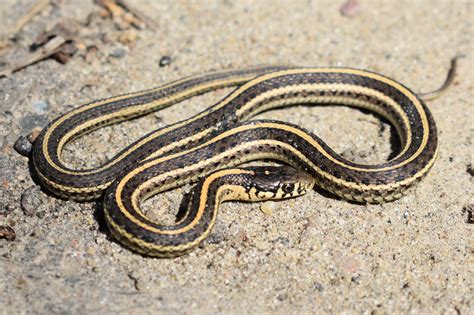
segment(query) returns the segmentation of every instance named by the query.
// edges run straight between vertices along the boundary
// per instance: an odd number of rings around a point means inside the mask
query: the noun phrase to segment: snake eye
[[[287,194],[292,193],[294,189],[294,188],[293,184],[283,184],[282,187],[283,192]]]

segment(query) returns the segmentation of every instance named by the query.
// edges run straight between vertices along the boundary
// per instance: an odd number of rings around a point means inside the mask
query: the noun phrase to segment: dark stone
[[[30,154],[32,147],[32,145],[25,135],[21,135],[15,142],[13,148],[20,154],[26,157],[28,157]]]
[[[164,67],[169,65],[173,62],[172,61],[171,57],[167,56],[163,56],[160,60],[159,62],[159,66],[162,67]]]

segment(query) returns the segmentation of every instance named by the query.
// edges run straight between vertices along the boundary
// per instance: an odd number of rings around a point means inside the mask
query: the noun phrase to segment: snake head
[[[288,166],[259,166],[249,168],[253,173],[251,181],[248,185],[250,198],[252,200],[276,200],[290,198],[300,196],[313,188],[315,181],[313,177],[304,172]]]

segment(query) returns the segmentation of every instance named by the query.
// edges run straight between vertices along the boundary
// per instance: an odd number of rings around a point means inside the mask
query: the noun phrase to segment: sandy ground
[[[362,1],[341,15],[342,1],[128,1],[156,22],[156,30],[119,27],[110,19],[97,17],[100,7],[91,2],[67,1],[47,8],[20,32],[10,47],[0,51],[3,61],[20,60],[37,36],[61,21],[76,20],[86,46],[95,46],[98,50],[85,57],[80,51],[64,65],[49,59],[0,80],[0,225],[12,227],[16,233],[15,241],[0,239],[0,314],[14,314],[205,313],[217,314],[254,313],[423,313],[474,314],[473,227],[468,208],[474,202],[472,185],[473,123],[472,99],[474,88],[473,37],[474,5],[466,1]],[[394,78],[420,92],[432,90],[441,84],[448,70],[450,57],[463,54],[454,84],[446,95],[428,104],[439,127],[440,155],[429,176],[400,200],[382,205],[356,205],[314,191],[301,198],[275,203],[271,214],[263,214],[259,204],[223,204],[215,230],[205,244],[188,255],[174,259],[157,259],[142,257],[123,248],[111,239],[102,221],[100,204],[58,200],[44,193],[32,179],[27,160],[12,149],[15,140],[77,105],[91,100],[152,87],[173,79],[213,69],[237,68],[248,65],[286,63],[311,66],[347,66],[373,70]],[[300,107],[267,113],[258,117],[281,119],[299,124],[315,132],[339,152],[358,162],[385,161],[394,149],[390,144],[393,129],[377,117],[352,109],[329,106],[325,107]],[[102,129],[67,146],[65,156],[69,164],[78,168],[100,164],[122,147],[152,129],[188,117],[226,95],[227,91],[217,91],[132,122]],[[146,205],[150,215],[168,217],[175,212],[185,188],[155,197]],[[10,27],[30,8],[34,1],[2,0],[1,24]],[[171,65],[159,66],[162,56],[171,56]]]

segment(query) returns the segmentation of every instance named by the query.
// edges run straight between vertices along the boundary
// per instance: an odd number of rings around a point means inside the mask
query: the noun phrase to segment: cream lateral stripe
[[[103,99],[98,101],[95,101],[75,109],[61,117],[57,122],[56,126],[60,124],[64,121],[76,115],[93,108],[98,107],[102,105],[111,103],[125,99],[141,96],[146,94],[155,93],[173,86],[179,85],[187,81],[198,79],[203,75],[196,75],[180,79],[163,85],[155,88],[150,89],[131,93]],[[206,76],[216,75],[220,73],[229,72],[227,71],[216,71],[207,73]],[[219,81],[219,85],[224,84],[223,82],[234,82],[237,80],[235,78],[233,79]],[[241,81],[246,81],[245,77],[253,77],[253,75],[243,75]],[[256,67],[254,68],[249,68],[248,71],[262,69],[263,67]],[[148,103],[145,104],[135,105],[137,107],[146,106]],[[228,70],[231,72],[237,70]],[[52,125],[51,128],[56,129]],[[206,84],[212,86],[214,85]]]
[[[388,105],[402,118],[404,125],[407,130],[406,134],[405,145],[402,151],[399,155],[403,154],[408,148],[411,138],[411,128],[408,117],[399,104],[386,95],[378,91],[369,88],[356,85],[344,84],[303,84],[299,85],[291,86],[271,90],[257,96],[247,103],[237,111],[237,116],[246,118],[268,109],[271,109],[273,105],[279,104],[284,105],[296,104],[310,99],[312,103],[336,101],[340,99],[345,105],[355,105],[360,104],[365,108],[369,108],[378,113],[391,122],[395,127],[400,128],[393,118],[381,109],[379,111],[377,106],[371,103],[358,100],[351,97],[331,96],[321,96],[307,97],[309,96],[293,97],[290,99],[285,99],[271,103],[263,107],[257,105],[266,99],[287,94],[306,91],[308,92],[329,91],[349,91],[371,96],[376,98]],[[371,106],[365,106],[361,104],[371,104]],[[354,102],[347,102],[352,99]]]
[[[170,151],[175,148],[181,146],[183,146],[193,140],[189,137],[168,145],[161,148],[143,160],[147,160],[155,158],[158,156],[162,155],[165,153]],[[215,129],[211,127],[193,135],[193,138],[198,139],[202,138],[211,133],[211,132]]]
[[[266,80],[276,77],[295,74],[314,73],[323,73],[321,72],[334,73],[350,74],[363,76],[383,82],[392,87],[398,90],[407,97],[408,97],[415,107],[421,119],[425,132],[428,128],[427,117],[418,98],[409,90],[400,84],[390,79],[372,72],[348,68],[304,68],[302,69],[294,69],[284,70],[260,76],[257,78],[242,86],[236,91],[245,90],[251,86]],[[428,137],[428,133],[424,132],[422,142],[426,143]],[[421,150],[425,146],[420,146]],[[419,151],[415,154],[418,155]]]
[[[98,186],[83,187],[79,188],[74,187],[74,189],[71,189],[71,187],[58,184],[57,183],[52,181],[46,177],[42,174],[38,172],[38,174],[42,181],[46,182],[47,183],[52,187],[61,191],[74,191],[87,192],[91,192],[100,191],[108,187],[111,183],[112,182],[108,182]]]
[[[298,135],[304,139],[312,145],[322,154],[329,160],[345,168],[357,171],[364,172],[380,172],[394,169],[399,168],[412,161],[416,157],[417,157],[422,150],[418,149],[417,153],[411,156],[407,159],[393,166],[389,167],[385,167],[370,169],[366,169],[358,167],[352,166],[346,164],[341,161],[334,159],[334,157],[327,153],[322,146],[309,135],[301,130],[285,125],[278,124],[272,123],[262,123],[266,125],[268,124],[270,128],[277,128],[288,131],[294,133]],[[365,185],[361,183],[360,186],[370,188],[372,185]],[[421,147],[423,148],[427,143],[422,143]]]
[[[58,156],[64,145],[70,139],[83,130],[89,127],[112,118],[136,114],[139,115],[142,113],[146,113],[152,110],[154,111],[158,110],[162,107],[174,102],[178,102],[188,97],[190,97],[204,90],[206,90],[217,85],[210,83],[205,85],[199,85],[192,89],[186,90],[178,94],[171,95],[148,103],[133,106],[124,109],[119,112],[114,112],[107,115],[103,115],[95,119],[92,119],[82,124],[77,126],[62,137],[58,147]],[[236,79],[219,82],[218,86],[225,86],[231,84],[237,84]],[[192,117],[184,122],[191,122],[201,117],[206,116],[202,113],[197,117]],[[127,94],[125,98],[130,98]]]
[[[253,80],[239,88],[221,103],[219,107],[220,108],[232,100],[243,91],[256,84],[274,77],[278,77],[291,74],[305,73],[309,72],[314,73],[327,72],[344,73],[348,72],[357,75],[366,76],[383,82],[393,87],[402,91],[412,102],[417,109],[421,119],[423,130],[424,128],[422,143],[416,152],[410,158],[395,166],[396,167],[402,166],[410,162],[420,154],[426,145],[429,131],[428,128],[427,118],[418,99],[407,89],[398,83],[379,75],[372,73],[360,70],[337,68],[320,68],[316,69],[296,69],[281,71],[261,76]],[[347,165],[335,159],[331,156],[316,142],[310,137],[311,141],[310,142],[317,147],[320,152],[334,162],[342,166],[353,170],[371,172],[388,170],[393,168],[388,168],[372,169],[368,170]],[[225,132],[213,139],[210,143],[224,137]],[[298,130],[294,129],[298,134],[302,133]],[[409,144],[408,140],[406,146]],[[303,137],[306,139],[309,137]]]
[[[124,112],[130,114],[135,113],[144,112],[151,108],[163,106],[168,103],[185,98],[194,94],[199,91],[208,89],[216,85],[216,83],[203,85],[200,85],[192,89],[185,90],[184,92],[143,104],[133,106],[128,110],[126,109],[96,118],[78,126],[64,135],[58,145],[56,154],[60,158],[63,146],[67,143],[70,138],[88,127],[115,117],[124,116]],[[57,170],[66,174],[92,174],[100,171],[106,168],[106,166],[93,170],[85,171],[69,171],[54,163],[49,154],[48,147],[50,135],[65,121],[70,118],[85,111],[108,103],[117,101],[150,93],[154,93],[174,85],[180,84],[191,79],[188,78],[162,86],[154,90],[149,90],[112,98],[89,104],[72,111],[60,118],[50,126],[45,134],[42,148],[46,159],[51,166]],[[231,84],[237,84],[240,82],[249,80],[252,76],[236,81],[236,78],[218,82],[218,86],[225,86]],[[198,116],[191,118],[192,120],[183,121],[182,123],[188,123],[204,116],[207,111]],[[112,165],[122,159],[120,156]],[[150,141],[147,137],[143,142]],[[180,126],[174,126],[175,129]]]
[[[175,246],[164,246],[144,241],[140,239],[129,233],[120,226],[115,223],[111,218],[107,211],[105,211],[105,216],[107,221],[111,226],[113,230],[118,231],[119,236],[117,237],[122,240],[125,235],[125,242],[129,242],[134,244],[138,246],[133,246],[133,248],[142,250],[141,249],[156,250],[161,253],[155,256],[162,257],[167,257],[166,252],[172,253],[173,252],[178,252],[185,251],[195,246],[207,237],[211,229],[215,223],[216,215],[213,216],[208,229],[194,241]],[[149,254],[149,252],[145,250],[141,251],[146,254]],[[162,253],[164,255],[160,255]]]
[[[194,226],[202,215],[204,211],[209,194],[209,188],[212,183],[219,178],[223,176],[231,175],[246,174],[253,174],[253,172],[251,171],[240,169],[228,169],[224,170],[218,171],[217,172],[206,178],[203,184],[201,191],[199,207],[198,212],[195,219],[191,222]],[[244,189],[240,186],[234,185],[226,185],[219,186],[216,194],[216,198],[218,197],[222,190],[227,189],[232,189],[230,190],[239,189]],[[184,217],[179,222],[184,222],[187,218],[189,214],[189,210]],[[138,213],[142,213],[141,211]]]
[[[136,143],[116,159],[111,161],[104,164],[99,168],[87,171],[83,170],[69,170],[61,168],[56,164],[54,164],[51,160],[50,164],[60,171],[67,174],[78,175],[85,175],[97,173],[116,164],[118,162],[141,146],[162,135],[173,130],[181,127],[190,121],[184,121],[164,128],[158,132],[156,132],[145,138]],[[185,143],[190,141],[189,137],[160,148],[154,153],[146,158],[147,159],[163,154]],[[193,135],[193,137],[203,137],[208,134],[214,129],[208,128],[199,133]]]
[[[188,225],[180,229],[174,230],[161,230],[148,225],[143,224],[142,222],[132,215],[126,210],[122,203],[119,207],[124,215],[133,222],[137,225],[147,230],[157,233],[170,235],[174,235],[186,232],[193,228],[199,221],[202,216],[205,207],[207,195],[207,192],[211,183],[215,180],[221,177],[226,175],[237,174],[252,174],[251,171],[235,169],[231,169],[229,170],[222,170],[212,174],[205,179],[202,190],[203,192],[200,197],[200,206],[196,215],[193,221]],[[151,222],[150,219],[145,216],[141,210],[137,206],[136,212],[143,218],[149,222]],[[132,200],[137,201],[138,197],[139,190],[138,189],[133,192],[132,196]],[[159,190],[156,192],[160,192]]]
[[[154,89],[146,90],[128,94],[118,96],[104,99],[99,101],[92,102],[88,104],[75,109],[68,113],[62,116],[56,121],[52,124],[48,130],[45,135],[45,143],[48,143],[49,135],[60,125],[66,120],[83,112],[102,105],[111,103],[125,99],[136,97],[151,93],[155,93],[159,91],[174,85],[180,84],[190,79],[191,78],[185,78],[180,80],[163,85]],[[139,107],[148,104],[141,104],[136,106]]]
[[[140,209],[138,205],[139,196],[141,191],[157,182],[167,178],[175,176],[179,173],[189,172],[193,169],[197,169],[206,164],[210,164],[243,149],[247,146],[252,145],[265,144],[281,146],[297,155],[303,161],[323,177],[341,186],[357,190],[380,190],[407,185],[421,176],[423,176],[433,163],[434,159],[423,169],[412,177],[399,182],[394,185],[371,185],[357,184],[345,181],[323,171],[308,159],[300,152],[288,144],[279,141],[271,140],[259,140],[240,145],[211,158],[178,170],[164,173],[150,179],[142,183],[138,188],[133,191],[131,198],[134,212],[139,214],[143,218],[150,222]],[[121,213],[131,221],[144,229],[153,233],[168,234],[172,235],[181,233],[187,231],[193,227],[193,223],[180,230],[168,231],[161,230],[142,223],[142,222],[129,212],[122,202],[122,191],[124,186],[131,177],[129,172],[119,183],[115,193],[115,200]],[[163,160],[170,158],[167,155]],[[143,171],[143,167],[139,169]]]
[[[264,128],[273,128],[288,131],[296,134],[311,144],[323,155],[334,163],[353,170],[365,172],[377,172],[389,170],[397,168],[405,164],[406,160],[392,167],[388,167],[375,169],[367,169],[350,166],[335,159],[324,150],[311,136],[304,132],[291,126],[269,122],[259,122],[252,125],[242,125],[219,134],[207,142],[193,148],[164,157],[149,161],[140,167],[133,170],[124,177],[121,183],[128,180],[143,170],[170,159],[190,153],[200,148],[211,144],[239,132],[251,129]],[[359,185],[363,187],[371,187],[361,184]],[[193,165],[196,165],[202,163],[202,161],[200,162]]]
[[[402,130],[402,126],[396,121],[393,118],[393,117],[381,108],[369,102],[358,100],[348,97],[338,96],[340,97],[324,97],[318,96],[310,98],[310,102],[321,104],[326,104],[330,103],[335,104],[343,104],[349,106],[354,106],[360,108],[366,109],[376,113],[387,119],[397,130],[397,135],[404,135],[405,132]],[[279,100],[267,104],[259,108],[262,112],[276,108],[287,104],[288,102],[285,100]],[[411,134],[402,139],[402,145],[405,146],[405,143],[411,141]],[[296,98],[294,104],[302,103],[301,100],[306,100],[309,98],[305,97],[300,99]],[[394,159],[398,158],[405,151],[401,151]],[[260,114],[256,112],[249,113],[250,116]]]
[[[253,108],[255,108],[257,104],[268,98],[286,95],[291,93],[304,92],[335,91],[354,92],[374,97],[384,102],[389,105],[401,116],[403,116],[403,108],[391,98],[384,94],[376,90],[358,85],[336,83],[322,84],[314,83],[312,84],[305,84],[291,85],[279,88],[276,88],[260,94],[256,97],[252,99],[239,109],[236,112],[238,117],[242,116],[246,112],[251,112]]]

